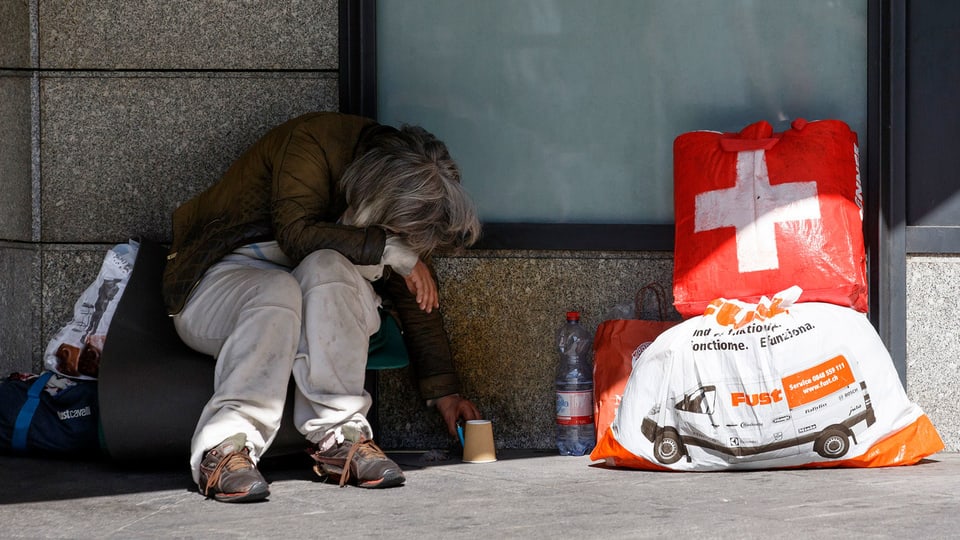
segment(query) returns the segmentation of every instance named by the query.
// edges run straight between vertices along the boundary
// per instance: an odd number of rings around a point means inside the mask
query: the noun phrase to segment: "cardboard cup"
[[[495,450],[492,423],[488,420],[468,420],[464,427],[464,438],[463,461],[469,463],[485,463],[497,461]]]

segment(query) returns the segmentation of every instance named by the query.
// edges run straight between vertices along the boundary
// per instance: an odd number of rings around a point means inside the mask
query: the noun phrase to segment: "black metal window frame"
[[[905,7],[897,0],[868,0],[868,30],[867,163],[863,164],[865,201],[864,230],[868,254],[871,305],[870,317],[890,351],[901,377],[905,379],[906,333],[906,296],[905,157],[905,95],[906,46]],[[476,249],[514,250],[627,251],[674,251],[674,226],[641,224],[485,223],[483,239]],[[342,112],[377,118],[376,0],[340,0],[340,108]]]
[[[908,134],[905,155],[905,241],[907,254],[960,254],[960,206],[955,198],[959,184],[955,179],[957,166],[960,162],[954,150],[959,132],[960,107],[956,106],[955,89],[960,82],[960,48],[952,34],[960,22],[960,5],[953,3],[921,0],[903,3],[900,16],[906,22],[902,37],[902,46],[893,50],[903,53],[905,118]]]

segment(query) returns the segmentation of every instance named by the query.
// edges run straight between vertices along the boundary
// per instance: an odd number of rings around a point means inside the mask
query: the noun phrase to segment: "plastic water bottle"
[[[579,312],[572,311],[566,313],[566,321],[557,334],[559,357],[556,382],[557,396],[556,419],[557,427],[556,442],[560,455],[582,456],[590,452],[595,445],[595,436],[593,391],[592,337],[580,323]]]

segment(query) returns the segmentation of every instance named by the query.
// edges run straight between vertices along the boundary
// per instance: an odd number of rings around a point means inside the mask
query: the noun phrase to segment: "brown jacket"
[[[163,293],[168,312],[175,315],[182,310],[190,293],[210,266],[238,247],[252,242],[275,239],[286,255],[296,262],[317,249],[334,249],[358,265],[379,264],[385,246],[386,232],[378,227],[360,228],[335,224],[348,206],[338,183],[345,169],[356,156],[358,147],[366,148],[377,133],[391,128],[380,126],[370,119],[327,112],[305,114],[274,128],[240,156],[217,183],[177,208],[173,215],[173,240],[163,278]],[[458,392],[459,387],[440,313],[435,310],[429,314],[421,311],[401,276],[385,271],[385,276],[374,286],[384,299],[391,302],[399,317],[423,399],[431,399]]]

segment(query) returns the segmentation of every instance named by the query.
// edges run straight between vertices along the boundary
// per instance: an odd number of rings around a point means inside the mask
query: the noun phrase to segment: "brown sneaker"
[[[372,440],[364,438],[357,442],[345,441],[339,444],[335,443],[330,449],[323,451],[317,450],[311,456],[317,462],[314,466],[314,471],[320,476],[338,480],[341,488],[352,478],[357,487],[370,488],[383,488],[404,484],[405,478],[399,466],[387,457],[384,453]]]
[[[206,452],[200,464],[199,487],[201,493],[207,497],[224,502],[250,502],[265,499],[269,494],[268,485],[249,456],[249,449],[245,446],[246,436],[241,432],[223,441],[216,447]]]

